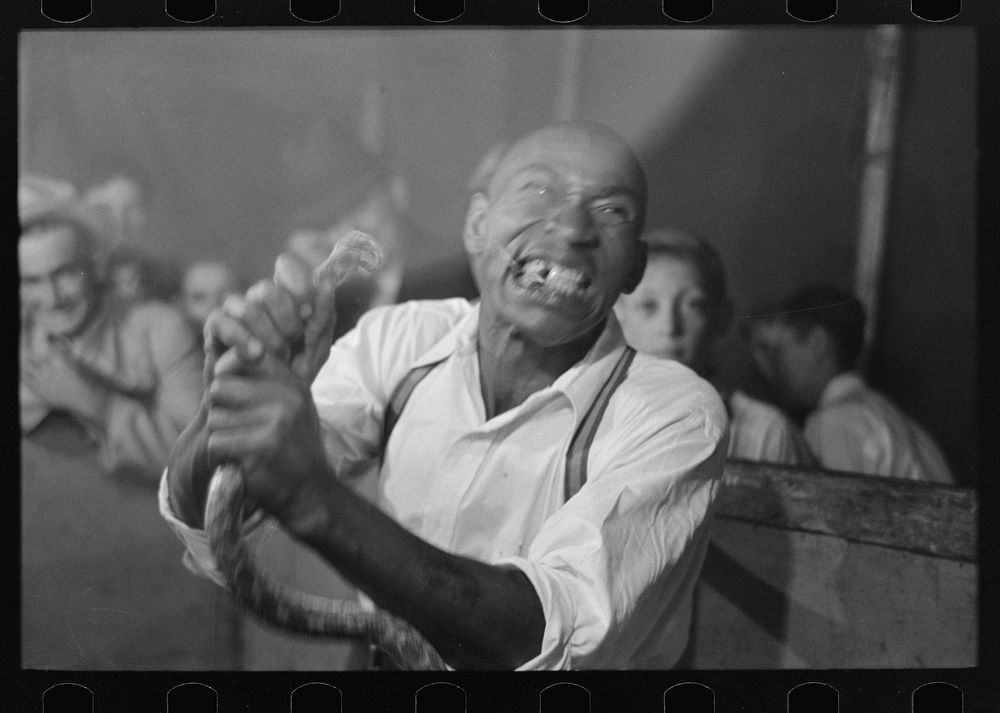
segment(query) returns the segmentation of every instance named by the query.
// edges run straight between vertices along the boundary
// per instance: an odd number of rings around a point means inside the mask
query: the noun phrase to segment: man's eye
[[[607,225],[619,225],[631,221],[631,212],[626,206],[618,204],[604,204],[594,207],[594,212],[599,221]]]
[[[655,313],[657,306],[655,302],[651,301],[644,301],[639,304],[640,311],[647,315],[651,315]]]
[[[530,181],[523,184],[520,190],[527,193],[531,193],[539,195],[546,195],[551,193],[551,186],[540,181]]]

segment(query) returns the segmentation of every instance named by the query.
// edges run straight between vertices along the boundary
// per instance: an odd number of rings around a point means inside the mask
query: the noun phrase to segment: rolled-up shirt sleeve
[[[590,474],[584,487],[544,523],[525,556],[503,558],[495,563],[518,567],[533,584],[547,620],[540,653],[519,670],[608,668],[623,660],[646,662],[642,667],[659,668],[674,664],[687,644],[692,593],[707,547],[709,515],[722,470],[728,438],[726,419],[720,403],[699,397],[686,409],[672,409],[678,416],[639,411],[629,414],[609,411],[607,417],[619,421],[596,438],[590,455]]]
[[[227,586],[217,568],[216,563],[209,547],[207,536],[204,530],[193,528],[182,521],[172,510],[169,499],[168,471],[165,469],[161,478],[158,493],[158,500],[159,512],[172,528],[186,548],[183,557],[183,563],[193,573],[205,576],[222,586]]]
[[[393,322],[404,322],[412,317],[413,306],[399,309],[377,308],[362,316],[357,326],[333,345],[328,358],[314,380],[310,390],[320,418],[327,458],[336,475],[352,484],[379,466],[383,418],[388,386],[408,370],[408,363],[439,338],[448,321],[440,318],[437,327],[402,345],[392,340]],[[185,545],[184,563],[190,570],[224,584],[210,551],[205,531],[187,526],[171,509],[169,499],[168,472],[164,470],[159,489],[159,511]],[[247,522],[248,531],[257,527],[262,518],[256,517]]]

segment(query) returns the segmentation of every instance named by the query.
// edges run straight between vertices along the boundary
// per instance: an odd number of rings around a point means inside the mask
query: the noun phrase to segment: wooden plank
[[[970,562],[976,561],[978,497],[975,491],[958,487],[899,479],[824,471],[794,469],[768,464],[728,461],[715,515],[775,527],[836,536],[852,542],[867,543],[918,553]]]
[[[978,629],[977,602],[978,566],[972,563],[917,554],[810,533],[779,529],[721,518],[714,523],[712,539],[697,592],[692,640],[691,666],[696,669],[917,668],[971,667],[977,664]]]

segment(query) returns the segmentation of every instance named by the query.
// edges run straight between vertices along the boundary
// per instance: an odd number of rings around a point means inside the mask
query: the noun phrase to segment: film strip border
[[[244,674],[0,672],[0,709],[12,711],[188,711],[239,712],[328,711],[344,713],[383,711],[433,713],[510,711],[651,712],[752,711],[763,713],[810,711],[969,712],[1000,711],[1000,684],[989,670],[953,670],[708,672],[553,674],[454,674],[443,680],[419,674],[382,673],[314,675],[299,673]],[[110,0],[15,0],[4,7],[5,20],[25,29],[124,27],[205,27],[385,25],[551,25],[564,22],[585,25],[774,25],[892,23],[912,25],[983,24],[994,0],[949,0],[653,0],[589,1],[513,0],[504,3],[481,0],[380,0],[160,0],[123,3]]]
[[[566,23],[622,25],[655,23],[668,25],[697,23],[715,25],[752,22],[803,24],[831,22],[860,23],[934,23],[975,21],[980,12],[980,2],[964,7],[962,0],[759,0],[648,0],[613,3],[593,0],[527,0],[502,3],[485,0],[399,0],[395,2],[364,3],[359,0],[283,0],[244,2],[237,0],[169,0],[130,4],[101,0],[22,0],[21,20],[25,28],[58,25],[103,26],[110,22],[117,25],[174,26],[178,25],[241,26],[267,24],[413,24],[555,24]]]
[[[508,686],[510,674],[486,674],[443,681],[405,674],[355,674],[309,679],[304,674],[280,676],[268,673],[239,676],[219,683],[210,676],[197,680],[186,680],[179,674],[130,674],[95,680],[91,674],[49,683],[40,676],[24,689],[19,705],[5,710],[84,713],[143,710],[191,713],[320,713],[366,713],[378,710],[405,713],[489,713],[514,710],[523,713],[595,713],[602,711],[633,713],[713,713],[717,711],[747,711],[799,713],[879,712],[892,713],[954,713],[995,710],[996,699],[976,693],[974,688],[935,680],[933,672],[903,674],[897,685],[885,688],[874,673],[868,686],[822,683],[818,678],[843,684],[844,673],[799,674],[779,677],[788,681],[760,682],[760,673],[746,672],[732,676],[709,675],[693,680],[672,681],[680,676],[648,673],[626,675],[609,673],[570,680],[552,674],[515,674],[520,683]],[[961,680],[967,677],[958,671],[947,675]]]

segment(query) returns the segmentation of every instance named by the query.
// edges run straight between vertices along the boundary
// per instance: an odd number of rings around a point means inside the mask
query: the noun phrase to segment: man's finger
[[[284,358],[267,351],[257,360],[250,362],[244,361],[234,349],[226,352],[216,361],[213,372],[213,380],[217,378],[236,375],[254,379],[256,383],[267,389],[266,382],[284,378],[289,375],[289,367]]]
[[[275,260],[274,283],[278,286],[288,291],[296,303],[300,319],[308,318],[311,313],[315,290],[310,269],[306,264],[297,258],[287,253],[283,253]]]
[[[247,469],[253,469],[261,459],[259,451],[263,433],[261,429],[233,428],[235,429],[221,429],[210,431],[206,443],[206,452],[209,462],[216,465],[228,462],[236,463]]]
[[[258,362],[250,363],[243,362],[238,355],[231,351],[226,353],[217,361],[212,380],[207,389],[207,394],[210,404],[220,404],[228,406],[264,404],[285,399],[290,389],[294,389],[293,383],[295,378],[287,364],[277,356],[267,353]]]
[[[246,294],[246,300],[257,305],[266,312],[275,327],[287,344],[298,338],[301,334],[302,330],[299,306],[294,296],[285,288],[272,280],[263,280],[250,287]]]
[[[218,359],[222,353],[231,348],[236,350],[241,358],[249,363],[258,359],[264,354],[264,344],[254,336],[243,323],[222,309],[217,309],[212,312],[206,322],[204,330],[205,348],[207,354],[213,359]]]
[[[231,398],[232,394],[219,394],[211,403],[206,416],[205,427],[210,432],[229,430],[236,430],[252,428],[257,429],[268,423],[268,411],[244,400]]]
[[[289,350],[288,341],[270,312],[267,304],[236,295],[230,295],[223,304],[222,311],[233,319],[241,323],[246,330],[261,343],[265,351],[281,354],[287,354]],[[292,324],[294,330],[297,326]]]
[[[244,368],[243,364],[237,367],[240,371],[220,374],[217,366],[217,370],[212,381],[207,390],[208,402],[212,408],[251,408],[262,403],[270,389],[268,385],[259,380],[239,372]]]
[[[240,357],[238,352],[234,349],[230,349],[225,352],[215,361],[212,376],[212,381],[222,376],[237,375],[245,373],[250,365]]]

